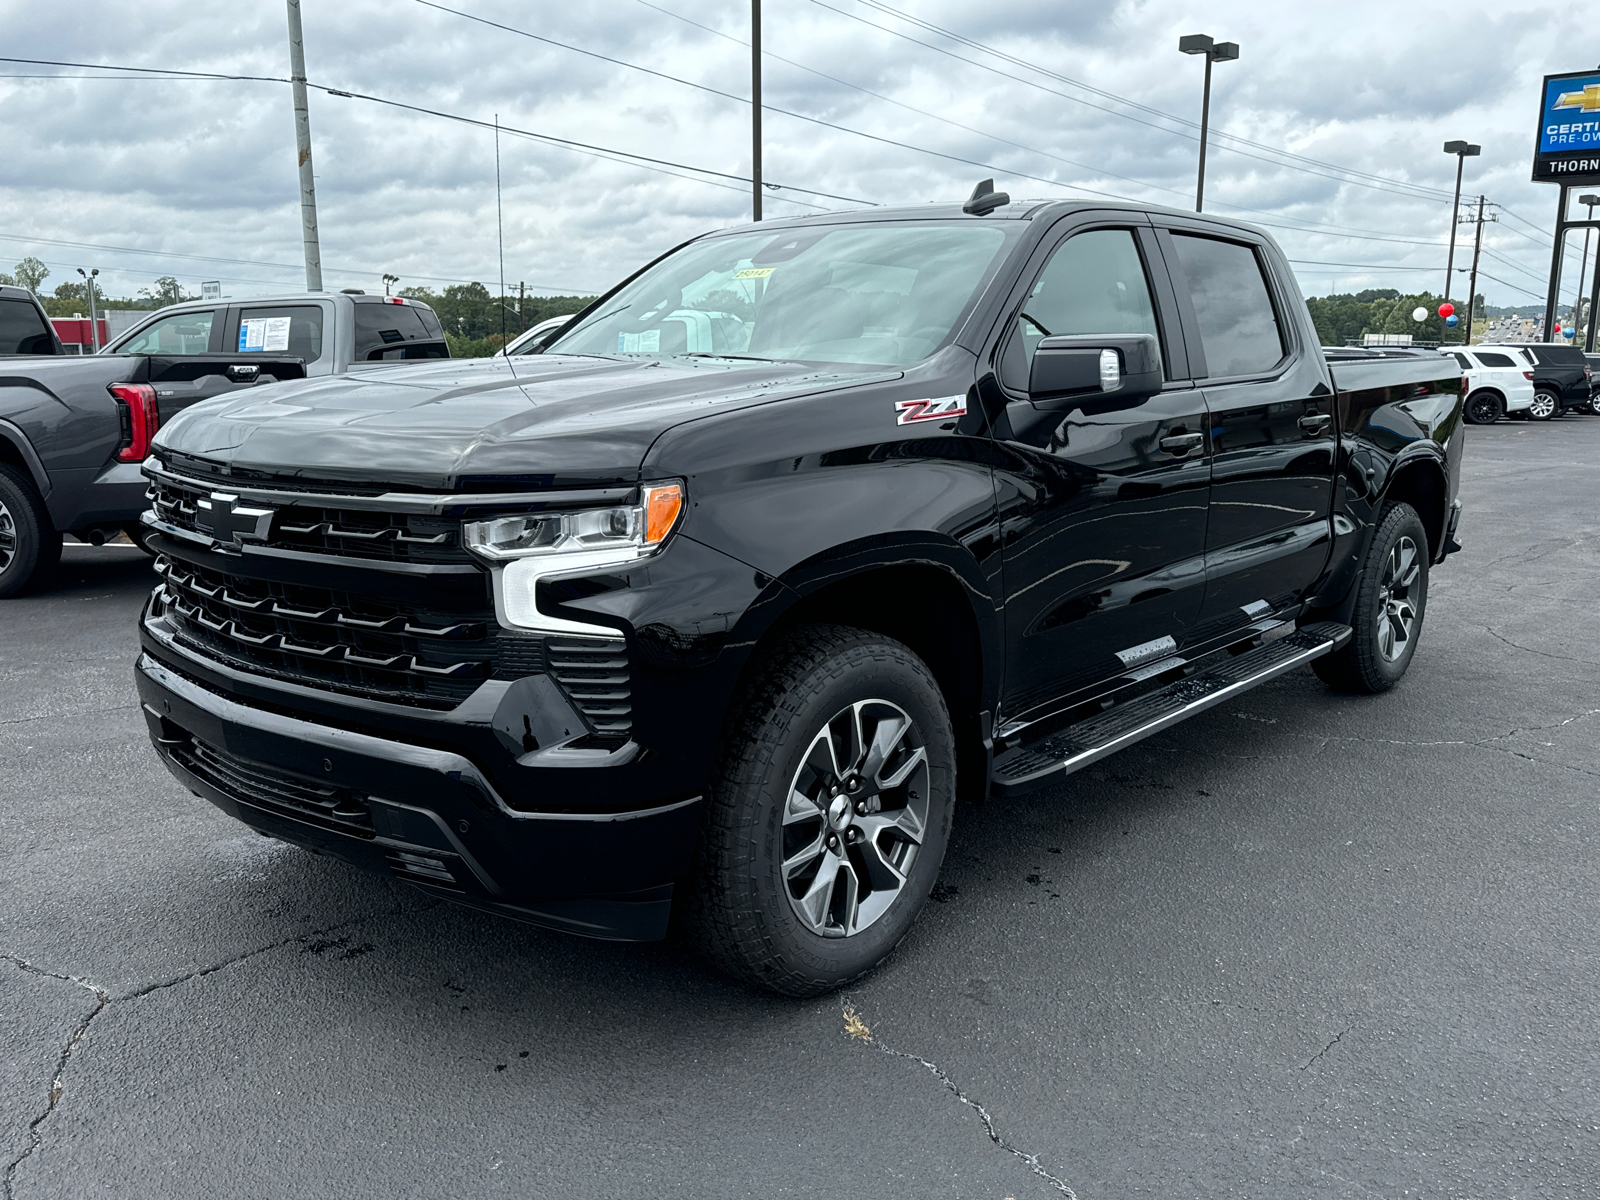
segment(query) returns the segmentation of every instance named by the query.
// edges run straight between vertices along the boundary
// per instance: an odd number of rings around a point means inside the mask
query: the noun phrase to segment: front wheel
[[[792,635],[770,654],[734,710],[709,803],[687,923],[703,952],[721,969],[743,982],[794,997],[821,994],[849,983],[879,964],[906,935],[937,878],[948,839],[955,794],[955,739],[942,693],[925,664],[905,646],[881,635],[839,626],[810,626]]]
[[[1496,394],[1486,391],[1479,391],[1470,395],[1464,405],[1464,415],[1467,422],[1474,424],[1492,424],[1502,416],[1502,408],[1500,399]]]
[[[1358,578],[1352,638],[1343,649],[1314,661],[1313,668],[1322,680],[1337,690],[1373,694],[1388,690],[1405,674],[1414,655],[1425,613],[1429,573],[1429,543],[1420,517],[1408,503],[1394,502],[1385,507]]]
[[[1560,410],[1560,402],[1559,397],[1555,392],[1539,388],[1535,393],[1534,398],[1527,412],[1529,419],[1541,421],[1547,421],[1553,418]]]

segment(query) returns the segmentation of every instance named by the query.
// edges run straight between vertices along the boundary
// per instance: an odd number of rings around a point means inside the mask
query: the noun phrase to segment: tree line
[[[507,341],[551,316],[574,314],[594,301],[594,296],[521,296],[515,293],[498,298],[481,282],[447,286],[441,293],[424,287],[404,288],[399,294],[427,303],[440,318],[453,357],[480,357],[494,354]]]
[[[1341,346],[1354,342],[1359,344],[1365,334],[1411,334],[1418,341],[1461,343],[1465,333],[1465,311],[1460,312],[1461,322],[1454,328],[1446,327],[1437,312],[1443,300],[1430,292],[1404,294],[1394,289],[1369,289],[1361,292],[1307,298],[1306,302],[1322,346]],[[1481,293],[1475,301],[1474,326],[1480,328],[1488,315],[1499,315],[1499,310],[1486,310]],[[1413,321],[1412,312],[1419,307],[1426,309],[1429,316],[1422,322]]]

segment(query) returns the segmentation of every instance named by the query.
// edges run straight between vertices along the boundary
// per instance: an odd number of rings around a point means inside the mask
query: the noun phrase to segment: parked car
[[[360,369],[389,370],[392,363],[449,356],[436,315],[422,302],[350,293],[311,293],[262,300],[191,302],[156,311],[98,355],[31,359],[9,363],[0,375],[0,600],[46,579],[59,557],[63,532],[95,545],[126,530],[136,541],[143,537],[137,517],[148,506],[139,466],[160,424],[197,401],[268,383]],[[22,322],[19,345],[45,345],[30,312],[9,293],[32,295],[13,288],[0,293],[0,318]]]
[[[1532,420],[1548,420],[1568,410],[1590,408],[1593,371],[1584,355],[1577,347],[1550,343],[1529,343],[1520,345],[1481,345],[1475,348],[1480,351],[1490,350],[1506,353],[1520,359],[1532,371],[1535,397],[1526,414]]]
[[[0,356],[39,355],[61,355],[64,350],[47,314],[35,295],[26,288],[0,284]]]
[[[1585,352],[1585,359],[1591,370],[1591,390],[1590,403],[1587,411],[1592,415],[1600,415],[1600,354]]]
[[[281,354],[302,359],[309,377],[340,373],[373,363],[450,357],[440,321],[429,305],[409,298],[368,295],[352,288],[338,293],[301,293],[248,300],[193,301],[160,309],[110,344],[102,353],[181,355],[228,354]]]
[[[542,355],[400,367],[380,377],[295,384],[190,410],[164,426],[146,466],[160,582],[141,616],[136,682],[156,752],[183,785],[258,830],[478,907],[593,937],[659,939],[674,907],[710,959],[741,980],[794,996],[837,988],[875,966],[904,937],[938,877],[958,796],[1027,792],[1305,664],[1337,688],[1378,693],[1402,679],[1423,630],[1430,570],[1458,547],[1462,371],[1434,354],[1324,356],[1287,260],[1268,235],[1232,219],[1085,200],[1015,205],[982,186],[968,203],[822,215],[719,230],[669,253],[582,312]]]
[[[574,318],[570,315],[560,315],[542,321],[510,341],[498,353],[504,356],[512,356],[530,354],[541,352],[553,339],[557,332]]]
[[[1519,357],[1515,358],[1507,351],[1474,347],[1439,351],[1452,357],[1464,370],[1464,418],[1468,423],[1491,424],[1502,416],[1514,414],[1525,415],[1535,399],[1533,370]]]

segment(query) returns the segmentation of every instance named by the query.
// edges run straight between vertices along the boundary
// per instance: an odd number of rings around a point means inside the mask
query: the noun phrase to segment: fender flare
[[[51,490],[50,478],[41,460],[23,431],[11,422],[0,418],[0,438],[15,448],[27,467],[42,498],[47,498]]]

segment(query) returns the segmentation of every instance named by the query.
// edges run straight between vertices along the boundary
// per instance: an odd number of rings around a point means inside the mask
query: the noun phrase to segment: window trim
[[[1071,238],[1094,231],[1119,230],[1130,233],[1144,272],[1162,356],[1165,381],[1162,391],[1193,386],[1186,341],[1175,304],[1164,256],[1157,258],[1147,213],[1094,210],[1070,214],[1059,223],[1068,226],[1063,232],[1053,227],[1041,239],[1018,276],[1010,297],[1002,307],[996,337],[990,358],[996,379],[1008,396],[1027,398],[1027,393],[1005,379],[1003,368],[1005,356],[1017,334],[1017,323],[1022,308],[1055,255]]]
[[[1169,266],[1180,309],[1183,313],[1186,341],[1192,329],[1191,366],[1195,383],[1201,386],[1215,386],[1280,380],[1292,369],[1301,356],[1303,347],[1298,324],[1287,319],[1289,308],[1283,295],[1283,286],[1264,243],[1239,231],[1228,230],[1229,237],[1213,227],[1199,228],[1176,223],[1157,224],[1156,233],[1164,252],[1170,252]],[[1197,312],[1174,238],[1178,235],[1196,237],[1243,247],[1250,251],[1260,272],[1279,332],[1283,354],[1272,366],[1263,370],[1228,376],[1210,376]]]

